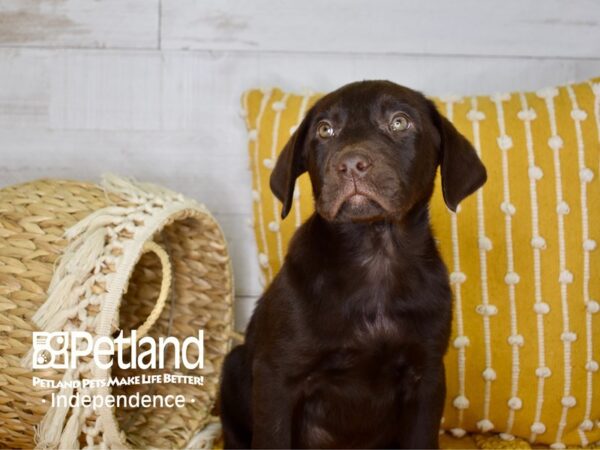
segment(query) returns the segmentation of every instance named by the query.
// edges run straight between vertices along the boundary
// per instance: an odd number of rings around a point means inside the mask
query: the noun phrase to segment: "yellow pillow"
[[[446,359],[447,377],[447,397],[443,428],[458,438],[466,432],[496,432],[507,441],[516,436],[558,448],[568,445],[583,445],[600,440],[600,370],[600,251],[597,244],[600,240],[600,78],[587,82],[526,93],[435,99],[438,109],[474,144],[489,172],[487,185],[463,202],[455,215],[445,207],[438,184],[431,205],[433,228],[449,271],[454,297],[453,334]],[[290,238],[298,226],[313,212],[311,189],[306,173],[298,181],[294,203],[287,220],[280,221],[281,205],[269,189],[269,177],[279,152],[309,108],[322,94],[297,95],[274,89],[269,91],[253,90],[244,93],[243,102],[249,134],[249,148],[253,181],[255,232],[264,282],[270,282],[281,266]]]

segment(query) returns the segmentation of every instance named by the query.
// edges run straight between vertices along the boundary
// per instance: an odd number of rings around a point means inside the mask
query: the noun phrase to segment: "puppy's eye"
[[[396,114],[392,119],[389,126],[392,132],[399,132],[404,131],[411,127],[412,123],[408,117],[404,114]]]
[[[318,124],[317,131],[318,136],[324,139],[326,139],[334,136],[334,130],[330,123],[326,122],[327,121],[323,121]]]

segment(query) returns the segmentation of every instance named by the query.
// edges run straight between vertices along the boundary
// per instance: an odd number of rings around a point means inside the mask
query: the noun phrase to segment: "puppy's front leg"
[[[252,448],[292,448],[292,428],[291,424],[293,407],[290,389],[285,386],[285,380],[281,370],[261,361],[254,361],[253,368],[252,407],[253,415],[253,425]]]
[[[400,439],[400,447],[414,449],[439,449],[439,431],[441,419],[443,412],[446,391],[445,378],[445,371],[442,361],[426,371],[426,375],[422,379],[417,391],[416,401],[406,410],[404,415],[402,436]]]

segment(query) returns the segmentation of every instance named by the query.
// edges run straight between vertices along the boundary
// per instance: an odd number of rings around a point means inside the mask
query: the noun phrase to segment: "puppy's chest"
[[[418,361],[424,350],[421,347],[423,340],[418,331],[411,323],[410,317],[397,312],[385,300],[373,297],[363,302],[353,305],[354,309],[346,311],[336,319],[334,335],[321,331],[317,335],[332,346],[321,361],[320,368],[323,373],[336,376],[346,375],[372,377],[378,373],[393,378],[402,373],[407,368],[417,366]]]
[[[365,283],[374,287],[381,286],[387,287],[402,279],[410,269],[405,263],[395,250],[392,243],[388,242],[368,249],[353,259],[352,263],[355,267],[352,272],[360,274]]]
[[[337,279],[324,291],[327,298],[322,299],[330,308],[326,316],[335,321],[334,330],[344,329],[345,340],[368,346],[384,342],[388,344],[401,345],[407,340],[414,339],[413,316],[423,305],[428,289],[425,285],[421,287],[414,283],[413,268],[403,271],[396,265],[385,258],[375,258],[360,274],[346,273],[341,280]],[[325,329],[318,330],[319,335],[328,335],[327,329],[331,329],[332,322],[328,319],[325,324],[321,321],[320,326],[325,325]]]
[[[405,342],[411,338],[411,333],[408,327],[407,318],[398,313],[394,313],[389,304],[393,302],[385,296],[374,295],[373,297],[367,298],[359,305],[353,305],[354,309],[349,312],[347,323],[349,334],[349,340],[361,345],[368,347],[372,345],[384,345],[393,347],[402,346]]]
[[[344,392],[355,393],[357,389],[371,396],[395,396],[411,386],[416,386],[420,380],[426,350],[411,331],[399,324],[384,317],[379,317],[361,324],[348,331],[346,337],[339,342],[340,347],[332,347],[321,355],[318,362],[311,368],[307,383],[309,390],[329,389],[334,388],[341,397],[345,396]]]

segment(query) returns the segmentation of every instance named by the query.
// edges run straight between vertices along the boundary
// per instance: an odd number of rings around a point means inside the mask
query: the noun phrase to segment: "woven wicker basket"
[[[204,206],[160,187],[107,176],[102,186],[62,180],[42,180],[0,190],[0,447],[48,448],[97,447],[183,448],[199,430],[207,429],[215,419],[210,414],[215,399],[222,360],[228,350],[232,325],[232,281],[230,263],[222,231]],[[204,369],[173,372],[173,355],[167,355],[165,370],[152,371],[204,376],[204,385],[158,384],[81,388],[82,393],[94,395],[143,393],[185,395],[185,406],[178,408],[64,408],[48,407],[51,395],[56,389],[39,389],[32,386],[32,376],[56,380],[109,379],[111,372],[97,367],[92,360],[81,361],[76,370],[29,370],[24,364],[31,359],[32,331],[86,330],[96,336],[112,336],[121,329],[126,334],[137,328],[156,338],[169,335],[182,339],[204,330]],[[113,368],[112,377],[136,375],[135,371]],[[77,391],[61,388],[66,395]]]

